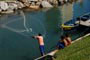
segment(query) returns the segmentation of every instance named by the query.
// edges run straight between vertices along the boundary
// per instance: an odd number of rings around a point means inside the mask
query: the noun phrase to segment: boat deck
[[[85,26],[90,27],[90,19],[86,21],[79,20],[81,21],[76,21],[76,24],[79,24]]]

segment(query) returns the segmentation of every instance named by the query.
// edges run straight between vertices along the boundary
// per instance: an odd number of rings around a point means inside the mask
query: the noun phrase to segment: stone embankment
[[[62,5],[66,3],[75,1],[77,0],[20,0],[16,1],[0,1],[0,13],[11,13],[18,9],[21,9],[25,7],[33,9],[44,8],[57,6]]]
[[[7,1],[9,2],[4,1],[0,1],[0,13],[11,13],[18,9],[24,8],[25,6],[26,5],[22,5],[24,4],[18,1],[9,1],[11,2]]]

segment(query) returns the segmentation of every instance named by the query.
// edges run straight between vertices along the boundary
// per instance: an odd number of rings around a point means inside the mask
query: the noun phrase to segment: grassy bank
[[[56,59],[54,60],[90,60],[90,36],[84,38],[83,39],[78,41],[67,47],[66,47],[63,49],[57,52],[55,56],[56,56]]]

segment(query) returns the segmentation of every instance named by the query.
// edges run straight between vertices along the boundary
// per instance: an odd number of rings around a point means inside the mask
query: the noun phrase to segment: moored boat
[[[61,27],[65,30],[69,30],[73,28],[80,26],[78,25],[86,26],[90,27],[90,13],[86,13],[88,14],[85,14],[76,18],[73,19],[68,21],[61,25]]]

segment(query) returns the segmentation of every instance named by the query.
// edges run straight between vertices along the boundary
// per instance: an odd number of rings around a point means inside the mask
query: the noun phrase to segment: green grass
[[[83,39],[78,41],[67,47],[66,47],[63,49],[59,51],[55,54],[56,58],[55,60],[90,60],[90,36],[84,38]]]

